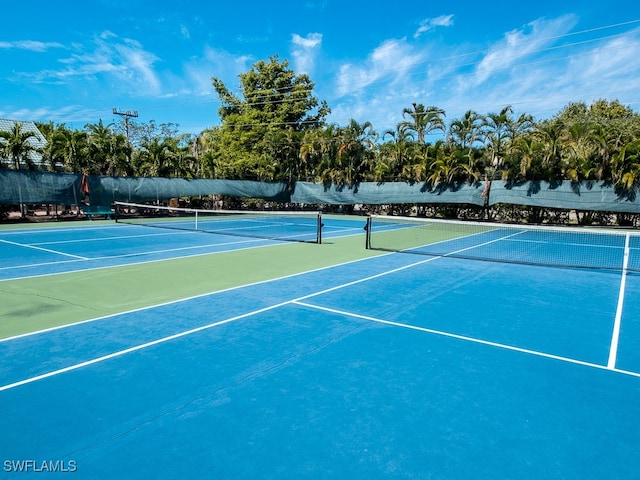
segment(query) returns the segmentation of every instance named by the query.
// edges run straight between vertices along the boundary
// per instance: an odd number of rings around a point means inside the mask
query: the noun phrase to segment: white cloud
[[[10,42],[6,41],[0,41],[0,49],[13,49],[26,50],[34,52],[43,52],[50,49],[55,48],[65,48],[62,44],[55,42],[44,42],[28,40],[22,41],[14,41]]]
[[[320,45],[322,38],[322,34],[316,33],[311,33],[306,37],[302,37],[296,33],[292,37],[292,43],[296,46],[306,49],[313,48]]]
[[[337,79],[337,91],[340,96],[357,94],[361,92],[373,83],[383,80],[388,83],[394,83],[405,77],[408,71],[408,67],[416,65],[425,60],[427,50],[416,51],[405,39],[392,39],[383,42],[368,55],[367,59],[359,64],[350,63],[342,65],[339,69],[339,75]]]
[[[317,54],[321,47],[323,35],[319,33],[311,33],[304,37],[294,33],[292,36],[292,55],[294,66],[294,70],[298,73],[312,74],[315,66],[315,62]]]
[[[536,20],[519,29],[509,31],[483,52],[476,47],[458,43],[443,47],[438,40],[414,42],[405,39],[384,41],[361,62],[352,62],[341,65],[328,101],[332,109],[330,121],[344,125],[351,117],[360,122],[371,121],[378,132],[393,128],[401,118],[401,110],[414,102],[437,106],[446,110],[446,122],[461,117],[469,108],[483,114],[498,111],[506,105],[512,105],[516,113],[528,113],[539,119],[552,117],[570,102],[579,101],[590,103],[599,98],[617,99],[635,109],[640,105],[637,93],[640,89],[640,29],[609,36],[602,32],[576,32],[577,18],[572,15],[557,18]]]
[[[137,96],[144,95],[156,95],[161,93],[162,85],[154,66],[159,59],[156,55],[144,49],[139,42],[129,39],[121,39],[110,31],[105,31],[88,44],[73,44],[75,53],[68,57],[57,60],[64,68],[43,70],[38,72],[21,74],[37,83],[45,83],[58,84],[71,82],[77,80],[82,82],[104,76],[110,83],[117,84],[121,90]]]
[[[541,19],[529,23],[525,27],[507,32],[502,40],[491,47],[478,64],[476,70],[475,82],[481,83],[485,81],[495,73],[511,67],[547,47],[551,46],[558,37],[568,33],[577,21],[573,16],[566,16],[551,20]]]
[[[576,20],[572,17],[562,17],[554,20],[539,20],[528,25],[527,31],[521,30],[508,32],[503,39],[490,50],[471,73],[452,74],[445,89],[443,78],[435,87],[443,107],[457,115],[470,108],[483,113],[499,110],[502,106],[513,105],[515,110],[532,114],[537,118],[547,118],[557,113],[570,102],[591,102],[599,98],[618,99],[622,102],[637,102],[637,92],[640,88],[640,67],[636,59],[640,56],[640,31],[631,31],[620,37],[575,37],[569,31]]]
[[[422,34],[427,32],[437,27],[448,27],[453,25],[453,15],[451,14],[449,15],[444,15],[432,18],[425,19],[420,22],[419,27],[414,34],[414,38],[419,38]]]
[[[43,106],[34,109],[22,108],[17,109],[0,111],[0,117],[4,118],[27,119],[33,121],[64,123],[69,127],[81,129],[89,121],[96,121],[101,118],[105,119],[110,116],[107,109],[90,109],[80,105],[66,105],[61,107],[57,106],[53,107]]]

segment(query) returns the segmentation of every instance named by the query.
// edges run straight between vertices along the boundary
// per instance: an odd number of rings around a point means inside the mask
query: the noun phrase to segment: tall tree
[[[118,136],[112,131],[113,124],[105,125],[101,119],[97,124],[86,124],[85,129],[88,135],[88,140],[89,154],[99,173],[105,175],[113,175],[115,172],[115,165],[125,163],[117,157],[125,155],[127,151],[126,138],[122,135]],[[124,142],[124,146],[120,144]]]
[[[578,181],[587,179],[592,176],[595,169],[592,163],[591,158],[594,151],[594,124],[584,121],[576,121],[569,124],[565,132],[564,140],[567,146],[563,164],[564,169],[563,173],[564,177],[572,181]]]
[[[290,147],[300,148],[294,143],[300,141],[301,136],[296,134],[321,126],[330,111],[326,103],[317,99],[313,94],[314,84],[306,74],[296,75],[286,60],[282,62],[275,56],[266,61],[257,61],[248,72],[239,75],[240,83],[240,96],[234,95],[222,81],[214,77],[212,83],[222,103],[219,112],[222,124],[214,133],[216,139],[213,148],[218,148],[225,152],[230,161],[235,164],[236,175],[259,177],[264,177],[264,165],[274,153],[283,154],[290,151],[273,142],[291,142],[287,138],[293,139],[294,144]],[[298,169],[290,165],[284,168],[285,176]],[[285,157],[287,161],[294,161],[295,154],[286,153]]]

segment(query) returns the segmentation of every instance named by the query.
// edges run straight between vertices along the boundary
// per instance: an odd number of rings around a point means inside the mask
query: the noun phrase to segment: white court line
[[[233,245],[248,243],[254,243],[262,240],[260,239],[250,239],[246,240],[221,243],[198,245],[194,246],[180,247],[169,249],[147,251],[117,255],[96,257],[89,258],[81,257],[71,260],[19,265],[4,267],[0,267],[0,270],[6,270],[28,268],[42,266],[76,262],[81,261],[95,261],[115,259],[132,257],[136,256],[151,255],[204,248]],[[206,252],[209,253],[221,253],[235,251],[237,250],[226,250],[223,252]],[[180,258],[186,258],[184,257],[174,257],[171,259]],[[133,265],[133,264],[118,265],[120,266]],[[97,267],[100,268],[111,268],[109,267]],[[30,278],[28,277],[18,277],[21,278]],[[83,271],[91,269],[84,269]]]
[[[0,239],[0,242],[29,249],[33,249],[46,252],[69,257],[82,260],[88,260],[89,258],[81,256],[66,253],[50,249],[40,247],[32,245],[9,241],[4,239]]]
[[[39,246],[46,245],[69,244],[91,242],[97,242],[143,238],[149,237],[164,236],[183,235],[187,234],[200,233],[195,231],[179,231],[177,230],[173,231],[167,230],[166,232],[146,234],[112,236],[97,238],[88,238],[67,240],[53,241],[39,242],[33,244]]]
[[[78,231],[101,230],[119,228],[122,226],[114,223],[107,225],[80,225],[76,222],[61,226],[61,225],[57,224],[48,228],[22,228],[0,229],[0,236],[9,236],[30,234],[38,234],[63,233],[72,230],[77,232]]]
[[[620,284],[619,293],[613,330],[607,367],[611,369],[615,369],[620,332],[626,282],[627,273],[629,258],[629,247],[630,237],[628,233],[625,238],[625,243],[622,276]]]
[[[466,336],[438,330],[398,322],[386,320],[350,312],[315,305],[300,301],[293,301],[294,304],[339,315],[351,317],[373,322],[432,334],[498,348],[517,352],[579,365],[602,370],[612,371],[626,375],[640,378],[640,373],[621,370],[602,365],[561,356],[509,345]]]
[[[271,244],[249,246],[245,247],[228,250],[211,251],[174,257],[157,259],[103,266],[47,273],[0,279],[0,283],[10,281],[77,273],[106,269],[118,268],[142,265],[152,263],[192,258],[201,256],[221,254],[236,252],[258,248],[270,247],[280,245],[277,243],[269,243]],[[257,242],[261,239],[255,239],[238,242],[229,242],[218,244],[205,245],[194,247],[188,247],[159,251],[148,251],[140,253],[136,253],[83,259],[81,260],[77,259],[64,261],[51,262],[36,264],[29,264],[20,266],[0,267],[0,270],[7,270],[19,268],[26,268],[50,265],[63,264],[101,260],[108,260],[172,252],[172,251],[189,249],[206,248],[213,246],[220,246],[235,245],[241,243]]]
[[[130,353],[196,333],[205,330],[229,323],[283,306],[291,302],[285,302],[280,304],[274,305],[250,312],[234,317],[169,336],[122,350],[100,357],[40,375],[32,377],[10,384],[0,386],[0,392],[48,378],[54,376],[95,364]]]
[[[617,245],[597,244],[580,243],[572,242],[553,241],[543,240],[519,239],[509,239],[509,241],[524,243],[538,244],[547,245],[556,245],[576,247],[584,247],[593,249],[595,248],[612,249],[619,250],[623,247]]]

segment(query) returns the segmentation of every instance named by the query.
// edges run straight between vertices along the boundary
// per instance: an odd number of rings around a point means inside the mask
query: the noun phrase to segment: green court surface
[[[329,239],[323,245],[310,245],[298,243],[286,243],[239,251],[222,252],[191,257],[81,271],[0,282],[0,293],[2,297],[0,315],[0,339],[21,334],[172,301],[339,264],[381,254],[364,248],[363,235]]]

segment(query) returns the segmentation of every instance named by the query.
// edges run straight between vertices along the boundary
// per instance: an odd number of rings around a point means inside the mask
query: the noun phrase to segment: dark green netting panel
[[[363,182],[353,186],[340,187],[333,185],[326,185],[307,182],[296,182],[294,191],[290,200],[295,203],[323,204],[373,204],[430,203],[434,204],[439,203],[471,204],[481,206],[486,202],[483,195],[484,183],[478,183],[471,185],[465,183],[434,187],[421,183],[392,182],[388,183]]]
[[[120,201],[141,203],[152,201],[162,201],[171,198],[194,197],[218,194],[237,197],[256,198],[279,202],[289,202],[289,191],[287,183],[235,180],[197,179],[165,178],[113,177],[89,176],[89,197],[92,205],[108,205],[115,201]]]
[[[492,181],[489,195],[489,205],[504,204],[511,204],[552,208],[617,212],[640,213],[640,201],[637,197],[635,190],[622,190],[607,182],[585,181],[581,182],[561,181],[552,183],[541,181],[514,182]]]
[[[20,171],[5,169],[0,169],[0,204],[10,205],[29,204],[51,204],[74,205],[81,201],[81,175],[75,174],[64,174],[36,171]]]
[[[357,204],[373,205],[390,204],[444,204],[489,205],[506,204],[577,210],[640,213],[640,201],[636,190],[620,190],[610,183],[589,181],[577,182],[564,181],[554,182],[531,181],[523,182],[492,181],[490,186],[485,182],[454,184],[434,187],[421,183],[392,182],[386,183],[364,182],[351,186],[340,186],[298,181],[293,187],[284,182],[263,182],[243,180],[197,179],[129,177],[108,177],[89,175],[0,169],[0,204],[8,205],[31,204],[49,204],[80,205],[83,201],[94,206],[109,206],[115,201],[139,203],[165,201],[171,198],[223,195],[232,197],[253,198],[282,203],[350,205]]]

